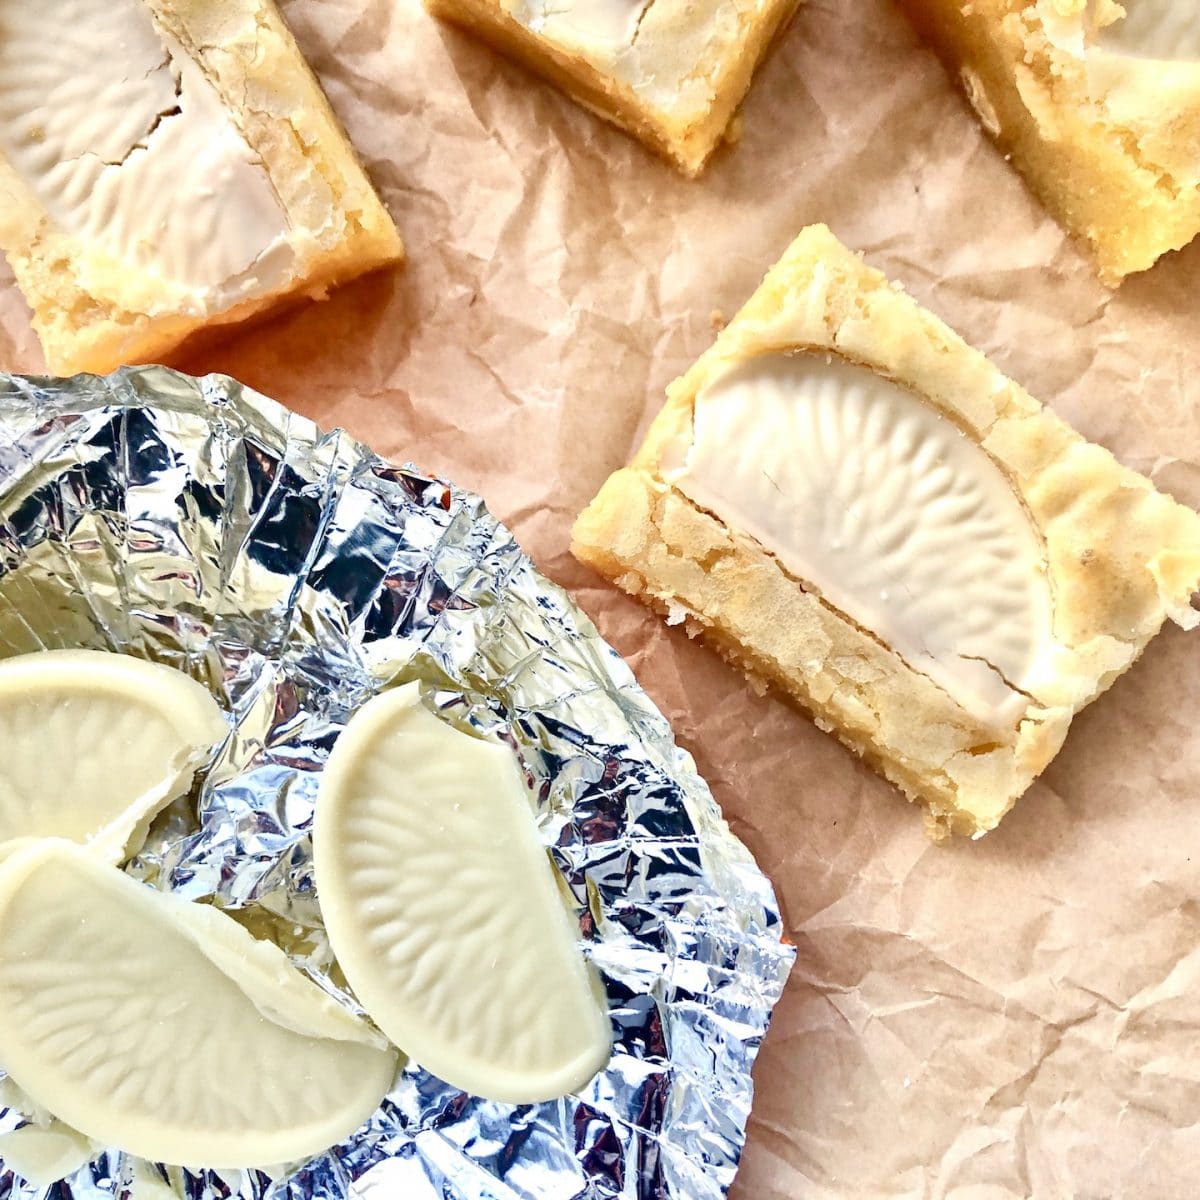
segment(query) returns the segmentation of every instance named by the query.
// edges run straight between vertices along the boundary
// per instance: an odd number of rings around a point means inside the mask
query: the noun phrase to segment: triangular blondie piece
[[[425,0],[430,11],[480,37],[555,84],[581,104],[636,137],[675,164],[685,175],[696,176],[725,136],[762,58],[801,0]]]

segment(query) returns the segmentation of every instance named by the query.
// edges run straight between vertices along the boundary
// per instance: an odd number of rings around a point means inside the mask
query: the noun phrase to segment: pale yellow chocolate
[[[522,1104],[554,1099],[583,1087],[607,1062],[611,1052],[611,1031],[603,991],[581,952],[578,924],[563,902],[558,879],[539,838],[530,796],[510,747],[460,732],[425,708],[416,683],[377,696],[356,715],[339,739],[323,773],[314,826],[314,863],[322,913],[332,948],[355,994],[375,1023],[422,1066],[459,1088],[484,1098]]]
[[[394,1080],[399,1059],[382,1038],[297,971],[276,946],[257,941],[227,914],[146,887],[69,842],[45,838],[8,854],[0,862],[0,1065],[32,1101],[99,1146],[117,1148],[151,1161],[196,1168],[268,1167],[318,1154],[353,1133],[376,1109]]]
[[[61,837],[87,845],[114,864],[140,849],[152,820],[162,809],[189,790],[196,770],[228,732],[225,719],[208,690],[178,670],[124,655],[87,650],[57,650],[31,653],[0,661],[0,851],[8,842],[40,837]]]

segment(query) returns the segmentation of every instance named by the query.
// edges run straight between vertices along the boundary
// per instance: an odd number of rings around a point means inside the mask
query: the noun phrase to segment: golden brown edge
[[[1131,154],[1127,136],[1090,119],[1069,98],[1070,89],[1043,36],[1034,38],[1014,10],[1002,21],[995,13],[961,0],[896,0],[915,30],[930,44],[992,140],[1019,171],[1029,190],[1069,234],[1081,242],[1107,285],[1117,287],[1126,276],[1150,269],[1163,254],[1183,248],[1200,233],[1200,193],[1188,205],[1182,204],[1160,185],[1162,179]],[[1068,127],[1067,135],[1051,141],[1044,137],[1036,117],[1022,96],[1018,70],[1028,94]],[[1069,176],[1066,187],[1057,182]]]
[[[722,67],[714,83],[714,99],[703,121],[681,124],[644,105],[633,88],[607,74],[582,57],[561,50],[521,24],[493,0],[423,0],[429,13],[479,38],[526,69],[542,77],[596,115],[641,141],[689,178],[697,178],[729,130],[730,125],[753,80],[753,76],[803,0],[773,0],[765,18],[755,24],[741,51]]]

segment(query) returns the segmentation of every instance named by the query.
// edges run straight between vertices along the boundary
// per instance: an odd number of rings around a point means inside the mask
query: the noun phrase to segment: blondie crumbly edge
[[[1183,153],[1200,143],[1200,64],[1190,85],[1171,85],[1173,118],[1164,120],[1164,94],[1152,61],[1131,66],[1145,81],[1145,102],[1117,119],[1091,97],[1083,61],[1052,43],[1036,5],[1028,0],[897,0],[916,29],[932,45],[963,89],[985,128],[1023,174],[1031,189],[1068,232],[1088,243],[1105,282],[1116,285],[1127,275],[1150,268],[1164,253],[1184,247],[1200,232],[1200,189]]]
[[[476,36],[526,68],[542,76],[587,109],[643,142],[691,179],[698,176],[722,140],[764,56],[802,0],[758,0],[749,7],[733,5],[737,28],[718,45],[696,44],[697,62],[687,81],[689,95],[677,97],[674,107],[657,106],[638,93],[636,86],[581,53],[573,53],[538,35],[507,12],[498,0],[424,0],[430,13]],[[718,0],[704,0],[686,7],[664,0],[652,0],[638,36],[646,41],[643,59],[653,54],[653,43],[673,38],[687,21],[703,21],[720,7]],[[672,14],[661,22],[657,15],[670,9]]]
[[[284,287],[203,316],[164,308],[161,284],[55,225],[20,175],[0,155],[0,241],[28,305],[50,369],[60,374],[109,371],[122,364],[166,359],[184,341],[201,330],[240,321],[285,302],[324,297],[330,287],[404,258],[404,248],[394,223],[374,190],[324,94],[272,0],[144,0],[156,19],[186,47],[233,116],[243,137],[262,162],[294,230],[325,230],[300,251],[295,271]]]
[[[1073,716],[1131,665],[1168,616],[1187,628],[1200,622],[1189,601],[1200,585],[1200,516],[1175,502],[1054,416],[936,318],[841,245],[826,228],[816,225],[803,231],[715,343],[668,391],[668,400],[631,465],[613,474],[574,526],[574,555],[645,603],[684,622],[748,674],[776,686],[926,809],[930,833],[979,835],[994,827],[1059,750]],[[699,508],[661,478],[660,455],[690,426],[696,393],[733,366],[752,357],[796,348],[832,353],[875,370],[915,391],[976,440],[1008,477],[1044,541],[1054,612],[1055,672],[1006,736],[975,718],[928,678],[829,605],[755,541]]]

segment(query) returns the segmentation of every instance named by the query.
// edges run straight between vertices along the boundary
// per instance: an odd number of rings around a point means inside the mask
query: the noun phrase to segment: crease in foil
[[[724,823],[709,791],[628,669],[560,589],[543,578],[479,499],[415,470],[390,466],[340,432],[328,433],[225,377],[190,378],[156,366],[64,381],[0,375],[0,656],[62,645],[127,651],[180,667],[211,687],[234,717],[234,729],[193,797],[168,809],[128,871],[151,885],[228,909],[255,933],[276,939],[302,970],[349,1007],[320,925],[309,836],[320,769],[346,720],[363,701],[395,678],[421,678],[449,719],[507,736],[538,793],[542,835],[575,898],[588,951],[603,977],[616,1037],[611,1065],[579,1096],[517,1108],[464,1095],[411,1064],[371,1120],[351,1140],[291,1170],[183,1172],[105,1151],[54,1188],[34,1188],[0,1162],[0,1200],[185,1197],[194,1200],[713,1200],[726,1194],[737,1167],[752,1097],[751,1066],[792,961],[771,887]],[[27,1123],[1,1082],[0,1135]]]

